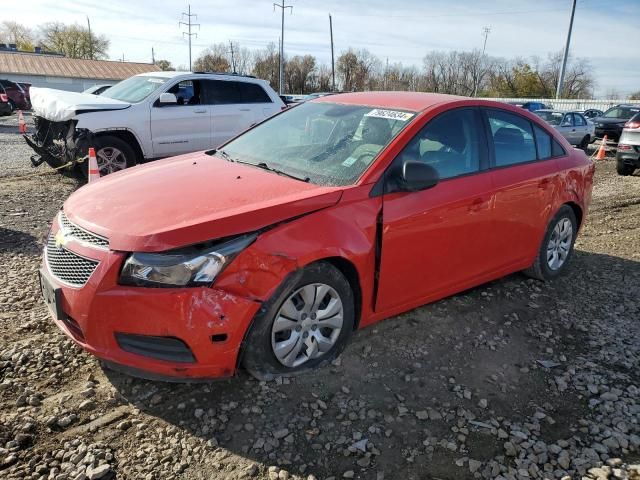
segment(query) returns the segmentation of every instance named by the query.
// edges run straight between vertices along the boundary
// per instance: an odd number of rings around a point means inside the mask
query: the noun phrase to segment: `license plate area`
[[[62,309],[62,291],[60,287],[56,287],[49,278],[47,274],[41,269],[39,271],[39,278],[42,295],[49,310],[56,320],[63,320],[66,316]]]

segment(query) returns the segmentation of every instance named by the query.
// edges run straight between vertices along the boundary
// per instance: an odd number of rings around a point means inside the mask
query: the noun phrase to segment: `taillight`
[[[632,129],[636,129],[640,128],[640,121],[629,121],[625,123],[624,128]]]
[[[627,151],[632,150],[632,147],[630,145],[622,144],[618,144],[618,150],[622,150]]]
[[[0,100],[1,102],[8,103],[8,95],[6,94],[0,94]]]

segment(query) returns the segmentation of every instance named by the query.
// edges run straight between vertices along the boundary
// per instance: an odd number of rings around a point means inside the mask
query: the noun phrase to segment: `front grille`
[[[50,235],[47,242],[45,259],[48,266],[53,275],[58,279],[70,285],[78,287],[84,286],[98,265],[98,261],[85,258],[70,251],[61,246],[57,246],[53,235]]]
[[[66,236],[72,237],[83,243],[102,248],[109,248],[109,243],[107,238],[106,238],[90,232],[74,224],[68,219],[62,210],[59,215],[59,220],[60,226]]]

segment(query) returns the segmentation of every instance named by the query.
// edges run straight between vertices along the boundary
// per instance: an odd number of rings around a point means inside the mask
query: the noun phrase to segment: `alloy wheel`
[[[342,331],[344,311],[342,301],[336,290],[328,285],[320,283],[313,283],[299,288],[286,298],[275,317],[272,327],[271,341],[273,353],[282,365],[292,368],[297,367],[312,359],[320,357],[329,351],[336,343]]]
[[[562,217],[555,226],[549,239],[547,247],[547,263],[550,269],[554,271],[560,269],[565,262],[569,254],[571,248],[573,237],[573,227],[570,218]]]
[[[127,161],[123,152],[115,147],[102,147],[96,154],[98,167],[101,176],[107,175],[114,172],[125,169],[127,166]]]

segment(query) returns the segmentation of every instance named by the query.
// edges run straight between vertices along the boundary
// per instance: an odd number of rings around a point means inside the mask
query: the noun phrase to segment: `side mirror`
[[[160,106],[167,105],[177,104],[177,98],[175,94],[166,92],[165,93],[161,93],[161,94],[158,101]]]
[[[401,182],[401,190],[411,192],[425,190],[434,187],[439,181],[439,175],[437,170],[433,167],[423,162],[419,161],[405,160],[402,165],[400,170]]]

